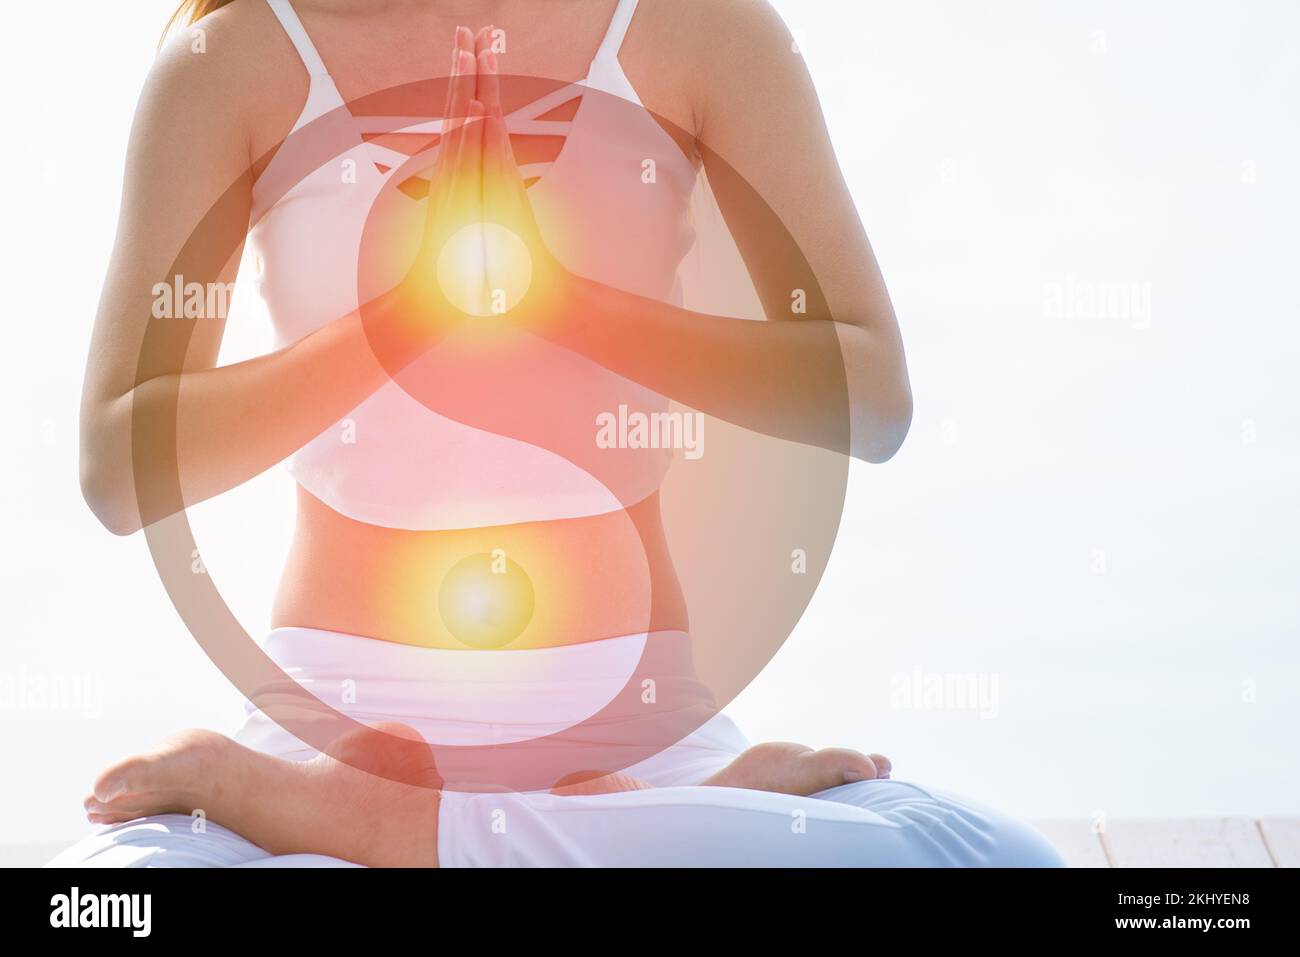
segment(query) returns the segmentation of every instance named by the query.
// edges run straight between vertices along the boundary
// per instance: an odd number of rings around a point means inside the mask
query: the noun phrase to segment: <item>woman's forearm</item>
[[[353,312],[276,352],[231,365],[206,370],[168,374],[142,381],[126,394],[91,406],[82,425],[86,436],[82,483],[89,504],[104,524],[118,534],[128,534],[171,513],[231,489],[286,458],[367,398],[389,378],[390,352],[382,363],[375,355],[374,324]],[[179,501],[175,482],[180,477]]]
[[[911,399],[900,342],[887,342],[865,327],[823,319],[756,321],[703,314],[578,278],[575,307],[540,325],[540,334],[622,375],[692,408],[767,435],[842,452],[869,461],[885,461],[898,449],[910,425]]]

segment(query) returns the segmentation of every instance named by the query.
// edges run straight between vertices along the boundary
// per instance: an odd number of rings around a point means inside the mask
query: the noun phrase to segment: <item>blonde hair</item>
[[[233,0],[181,0],[180,4],[168,20],[162,32],[159,42],[160,47],[174,28],[190,25],[217,9],[229,4]]]

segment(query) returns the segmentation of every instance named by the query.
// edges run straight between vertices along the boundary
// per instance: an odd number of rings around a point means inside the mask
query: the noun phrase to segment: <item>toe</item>
[[[876,777],[879,779],[889,779],[892,771],[892,764],[886,756],[876,753],[872,753],[868,755],[876,770]]]
[[[725,769],[703,783],[770,791],[806,796],[848,783],[887,777],[891,768],[887,758],[881,755],[868,755],[851,749],[833,748],[814,750],[798,744],[770,742],[752,747]]]
[[[86,815],[88,822],[98,825],[108,825],[121,823],[147,816],[147,812],[119,811],[106,811],[90,813]]]
[[[152,790],[154,762],[151,756],[136,755],[118,762],[102,772],[93,785],[93,798],[103,804],[108,804],[127,794]]]
[[[809,767],[806,773],[807,795],[846,783],[875,779],[878,775],[878,769],[871,757],[851,749],[830,748],[804,754],[801,758]]]

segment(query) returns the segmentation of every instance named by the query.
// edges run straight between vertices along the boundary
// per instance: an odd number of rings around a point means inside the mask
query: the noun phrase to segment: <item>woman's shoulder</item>
[[[780,70],[780,61],[792,50],[792,39],[783,21],[767,0],[640,0],[623,54],[624,66],[645,103],[682,128],[700,132],[702,116],[721,102],[743,99],[756,72]]]
[[[290,41],[265,0],[235,0],[190,24],[174,26],[162,45],[146,82],[142,102],[161,112],[175,116],[180,124],[204,123],[242,137],[254,147],[292,120],[306,95],[309,82]]]
[[[793,50],[791,34],[779,15],[767,0],[640,0],[629,38],[636,46],[633,56],[657,63],[660,70],[665,62],[675,67],[681,80],[696,86],[715,84],[727,74],[743,74],[753,69],[773,66],[773,59]]]
[[[781,18],[768,0],[639,0],[637,16],[644,21],[646,29],[656,38],[671,40],[681,50],[699,54],[716,53],[740,43],[764,46],[773,42],[785,44],[789,34]]]
[[[280,59],[275,55],[292,49],[265,0],[234,0],[192,23],[174,25],[161,45],[152,73],[163,82],[224,81],[229,84],[253,81],[266,68],[268,60]],[[223,92],[228,96],[236,90],[228,86]]]

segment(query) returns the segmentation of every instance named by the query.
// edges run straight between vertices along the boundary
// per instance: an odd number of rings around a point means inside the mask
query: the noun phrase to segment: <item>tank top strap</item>
[[[595,60],[602,63],[616,60],[638,5],[638,0],[619,0],[604,38],[596,53]]]
[[[314,77],[329,78],[329,74],[316,48],[292,6],[289,0],[266,0],[269,6],[281,24],[310,74]]]

